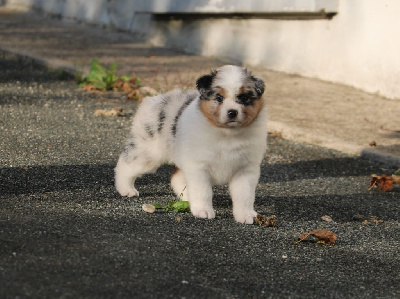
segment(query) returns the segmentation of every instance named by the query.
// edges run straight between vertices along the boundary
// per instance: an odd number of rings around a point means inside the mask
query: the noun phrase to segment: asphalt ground
[[[400,281],[400,187],[395,187],[391,192],[367,191],[372,173],[393,173],[394,168],[385,168],[380,164],[320,147],[297,143],[274,137],[269,137],[269,148],[261,167],[262,173],[256,195],[256,210],[265,216],[276,215],[278,223],[276,227],[235,224],[231,212],[231,204],[226,186],[215,188],[214,205],[218,213],[214,220],[195,219],[191,214],[162,213],[148,214],[141,210],[141,204],[157,202],[165,204],[172,199],[172,192],[168,184],[171,167],[165,165],[155,174],[145,176],[137,181],[141,199],[127,199],[119,196],[113,188],[113,169],[125,138],[136,103],[116,93],[90,93],[79,89],[74,81],[47,70],[31,61],[2,53],[0,65],[0,298],[398,298]],[[301,233],[320,228],[327,228],[338,235],[336,246],[327,246],[310,241],[292,245]],[[127,117],[101,117],[93,115],[96,109],[109,109],[117,106],[124,107]],[[323,215],[332,216],[332,223],[321,220]],[[383,222],[363,221],[374,216]]]

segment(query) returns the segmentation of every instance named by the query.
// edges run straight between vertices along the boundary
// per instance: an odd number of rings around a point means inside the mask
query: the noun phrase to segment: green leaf
[[[126,82],[129,82],[131,79],[131,77],[126,75],[121,75],[119,78]]]
[[[161,204],[157,203],[153,203],[152,205],[157,209],[163,209],[164,208]]]
[[[88,83],[93,85],[94,86],[99,89],[106,89],[107,86],[105,82],[101,80],[93,80],[89,82]]]
[[[91,84],[100,89],[104,89],[108,86],[107,85],[104,81],[105,78],[107,74],[106,70],[102,67],[97,59],[93,59],[91,63],[91,67],[88,75],[82,79],[81,83],[87,84]]]
[[[156,203],[152,203],[153,206],[157,209],[161,209],[167,212],[183,213],[191,211],[190,210],[189,202],[187,201],[171,201],[165,206],[160,205],[162,204]]]
[[[114,75],[116,74],[116,70],[119,64],[120,63],[115,62],[117,63],[114,63],[109,67],[107,71],[108,71],[109,75],[110,73]]]
[[[175,201],[177,202],[173,202],[172,207],[174,212],[181,212],[179,213],[189,212],[190,208],[189,206],[189,202],[187,201]]]
[[[174,207],[173,206],[174,202],[168,202],[167,206],[164,207],[164,210],[170,212],[174,211]]]
[[[105,81],[106,89],[108,90],[112,89],[113,85],[114,85],[117,79],[115,75],[109,74],[108,74],[104,81]]]
[[[107,73],[105,69],[100,63],[97,59],[93,59],[91,63],[91,68],[89,74],[93,73],[92,74],[100,77],[103,78],[105,77]]]
[[[118,65],[118,63],[114,63],[107,69],[107,73],[106,78],[105,80],[109,89],[113,88],[112,87],[115,83],[117,79],[116,73],[116,69]]]
[[[400,175],[400,169],[399,169],[393,174],[396,175]]]

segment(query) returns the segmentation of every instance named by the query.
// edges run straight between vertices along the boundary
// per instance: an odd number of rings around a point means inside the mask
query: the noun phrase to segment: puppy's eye
[[[238,96],[239,101],[244,102],[248,101],[249,98],[248,95],[244,94],[242,94]]]
[[[238,95],[237,98],[237,102],[244,105],[252,105],[255,99],[254,95],[250,92],[246,92],[248,93],[243,93]]]
[[[224,97],[222,95],[218,94],[216,96],[216,100],[220,103],[222,103],[224,99]]]

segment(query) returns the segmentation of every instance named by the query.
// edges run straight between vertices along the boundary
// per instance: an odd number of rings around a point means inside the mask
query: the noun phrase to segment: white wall
[[[168,0],[97,0],[8,0],[8,2],[24,2],[46,12],[93,23],[113,26],[125,30],[147,34],[153,43],[186,50],[189,52],[226,58],[249,65],[260,65],[270,69],[347,84],[371,92],[377,92],[386,97],[400,99],[400,19],[398,15],[400,11],[400,0],[335,0],[338,14],[330,20],[283,20],[261,19],[223,19],[159,21],[153,23],[149,14],[139,13],[153,7],[148,3],[169,3],[174,1]],[[220,0],[202,0],[203,2],[220,3]],[[292,0],[295,5],[305,3],[300,0]],[[306,0],[308,6],[312,7],[310,0]]]
[[[400,1],[396,0],[377,1],[373,0],[343,0],[339,2],[338,14],[331,20],[303,20],[299,21],[289,20],[209,20],[189,22],[174,21],[157,23],[152,39],[155,44],[182,48],[190,52],[229,58],[250,65],[261,65],[270,69],[347,84],[371,92],[377,92],[389,98],[400,98],[400,38],[400,19],[398,15],[400,11]]]

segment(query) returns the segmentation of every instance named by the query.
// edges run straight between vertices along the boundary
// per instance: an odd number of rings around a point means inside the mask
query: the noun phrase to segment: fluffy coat
[[[174,90],[167,93],[144,99],[134,117],[130,135],[120,156],[115,171],[116,190],[123,196],[140,196],[134,185],[136,178],[145,173],[154,172],[162,164],[166,162],[176,165],[176,169],[171,178],[171,185],[177,195],[183,195],[183,200],[189,201],[192,214],[197,217],[210,219],[216,217],[212,204],[212,186],[217,185],[229,184],[229,189],[233,204],[233,215],[237,222],[251,224],[257,213],[254,210],[255,191],[260,173],[260,166],[266,147],[266,110],[262,96],[264,89],[264,81],[253,76],[247,69],[228,65],[199,78],[197,82],[197,90],[190,91]]]

